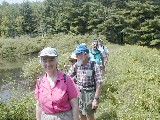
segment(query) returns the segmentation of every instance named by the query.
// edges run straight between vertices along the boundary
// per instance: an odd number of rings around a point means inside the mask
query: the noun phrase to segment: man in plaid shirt
[[[76,81],[77,79],[77,84],[80,90],[79,101],[80,120],[94,120],[94,114],[99,104],[99,98],[101,90],[102,84],[103,79],[101,71],[100,66],[94,62],[89,60],[89,50],[86,45],[80,44],[80,46],[79,44],[74,52],[76,55],[77,59],[77,63],[73,65],[70,75],[72,77],[77,76]]]

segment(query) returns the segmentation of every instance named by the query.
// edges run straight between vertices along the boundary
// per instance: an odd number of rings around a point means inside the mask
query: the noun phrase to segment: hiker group
[[[93,39],[90,49],[85,43],[78,44],[75,49],[72,53],[69,60],[72,64],[63,66],[68,70],[68,73],[65,73],[57,69],[58,63],[58,53],[56,49],[48,47],[43,49],[40,53],[39,58],[40,58],[40,62],[42,66],[45,70],[45,74],[40,77],[37,81],[35,92],[35,95],[37,100],[36,109],[36,119],[39,120],[95,120],[95,116],[94,114],[99,104],[99,99],[101,91],[102,86],[102,82],[104,81],[105,68],[108,62],[108,49],[103,44],[103,39]]]

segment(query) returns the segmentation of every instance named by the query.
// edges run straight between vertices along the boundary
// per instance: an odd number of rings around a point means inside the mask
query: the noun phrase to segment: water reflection
[[[20,83],[22,86],[23,77],[21,76],[22,72],[22,67],[24,63],[25,62],[30,58],[22,58],[17,60],[13,59],[7,60],[5,59],[1,59],[0,62],[1,60],[0,69],[0,101],[8,101],[9,99],[13,94],[14,93],[15,94],[16,89],[19,91],[20,86],[21,88]],[[13,93],[13,88],[15,90]]]
[[[12,69],[0,69],[0,78],[1,82],[0,80],[0,86],[1,86],[6,83],[11,82],[11,80],[17,80],[17,81],[21,79],[21,76],[22,68],[14,68]]]
[[[2,92],[1,90],[0,97],[0,101],[5,102],[9,101],[9,97],[12,95],[10,91],[11,90],[3,90]]]

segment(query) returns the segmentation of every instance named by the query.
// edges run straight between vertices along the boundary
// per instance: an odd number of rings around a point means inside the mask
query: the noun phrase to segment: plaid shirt
[[[74,65],[70,71],[69,75],[72,77],[75,77],[73,76],[77,75],[77,79],[76,77],[78,87],[81,89],[87,88],[90,87],[94,88],[96,85],[96,83],[99,83],[103,81],[102,74],[100,67],[98,64],[95,64],[93,68],[92,69],[92,64],[91,66],[92,62],[90,60],[85,66],[81,65],[83,66],[77,66],[75,63]]]

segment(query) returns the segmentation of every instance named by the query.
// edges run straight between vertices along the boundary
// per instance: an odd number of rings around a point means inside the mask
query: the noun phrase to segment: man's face
[[[86,53],[79,53],[77,54],[76,55],[77,60],[78,59],[82,59],[83,61],[84,57],[84,54]]]
[[[98,43],[97,42],[93,42],[92,45],[92,46],[95,50],[98,46]]]
[[[83,64],[86,57],[86,53],[78,53],[77,55],[76,53],[77,61],[77,65],[80,66]]]

